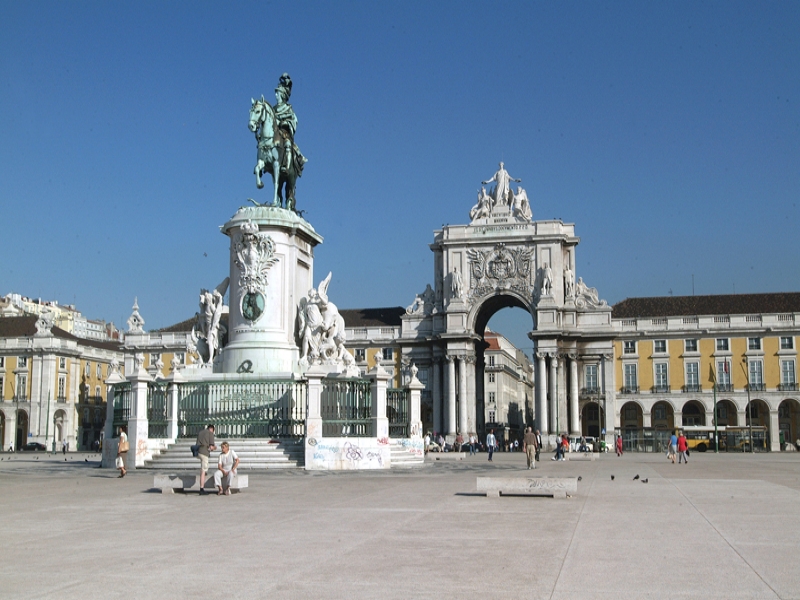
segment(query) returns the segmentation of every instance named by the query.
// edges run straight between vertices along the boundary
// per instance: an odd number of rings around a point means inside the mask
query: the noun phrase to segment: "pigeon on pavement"
[[[611,480],[614,481],[615,477],[614,475],[611,475]]]
[[[642,483],[648,483],[648,479],[646,478],[642,480]]]
[[[638,480],[640,478],[639,474],[636,474],[633,479],[634,480]]]

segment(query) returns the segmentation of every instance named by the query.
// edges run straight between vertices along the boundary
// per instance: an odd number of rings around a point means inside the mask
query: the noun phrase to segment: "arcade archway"
[[[785,449],[786,445],[791,444],[795,444],[800,436],[800,403],[798,400],[789,398],[782,401],[778,407],[779,429],[783,442],[781,449]]]
[[[695,400],[690,401],[685,403],[682,409],[682,426],[705,426],[705,410],[701,403]]]
[[[16,418],[16,430],[15,449],[20,449],[22,445],[26,444],[29,427],[28,422],[28,414],[23,410],[21,409],[17,411]]]

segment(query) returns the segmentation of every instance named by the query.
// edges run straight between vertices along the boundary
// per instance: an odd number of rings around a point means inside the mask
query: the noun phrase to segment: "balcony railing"
[[[716,386],[716,390],[719,392],[733,392],[733,385],[729,383],[717,383]]]
[[[765,391],[766,387],[764,383],[752,383],[748,385],[748,387],[750,391]]]
[[[29,401],[28,397],[22,396],[14,396],[11,401],[17,403],[25,403]]]
[[[683,386],[683,392],[686,393],[694,393],[701,392],[702,388],[700,384],[687,384]]]
[[[596,387],[585,387],[580,389],[580,396],[597,396],[601,394],[600,388]]]
[[[779,384],[778,389],[780,391],[798,391],[798,385],[795,381],[794,383],[783,383]]]
[[[639,393],[639,387],[638,385],[636,386],[625,386],[620,389],[620,393],[623,394],[635,394]]]
[[[651,389],[652,393],[670,393],[671,389],[670,385],[654,385]]]
[[[59,403],[65,403],[67,402],[67,398],[64,396],[58,396],[56,400]]]

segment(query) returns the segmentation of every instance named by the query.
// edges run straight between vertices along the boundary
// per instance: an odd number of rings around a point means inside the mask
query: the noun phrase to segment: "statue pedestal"
[[[221,369],[223,373],[252,373],[290,376],[301,371],[298,365],[299,351],[295,336],[297,305],[313,286],[313,248],[323,241],[310,224],[293,212],[276,207],[241,207],[220,230],[231,238],[230,253],[230,281],[228,342],[222,353]]]

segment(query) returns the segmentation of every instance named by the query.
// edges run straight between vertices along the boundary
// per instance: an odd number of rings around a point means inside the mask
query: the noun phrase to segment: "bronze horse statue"
[[[294,211],[296,203],[295,198],[296,179],[302,175],[304,161],[295,145],[290,164],[288,168],[280,168],[285,162],[284,154],[285,150],[274,109],[262,96],[260,100],[251,99],[252,103],[249,119],[249,128],[255,135],[257,142],[257,161],[254,172],[258,189],[264,188],[264,184],[261,178],[264,173],[269,173],[273,179],[273,198],[270,206],[279,206]]]

